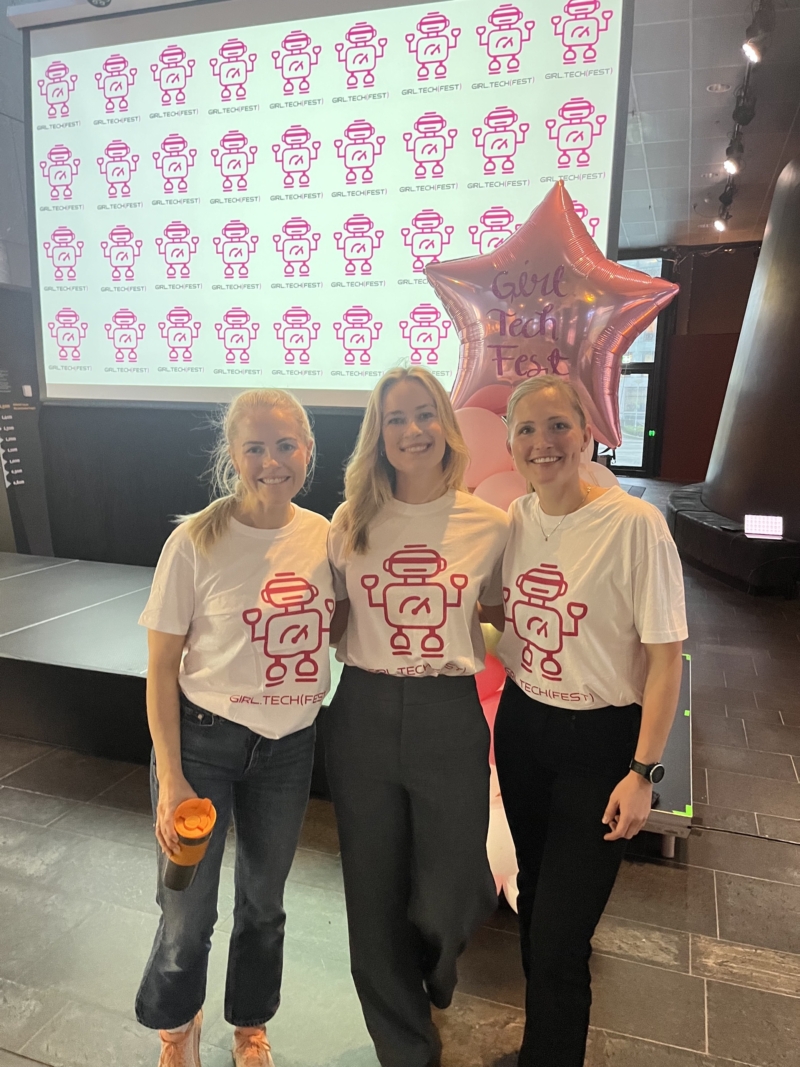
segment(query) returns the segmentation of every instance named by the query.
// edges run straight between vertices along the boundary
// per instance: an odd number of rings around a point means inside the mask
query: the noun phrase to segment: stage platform
[[[147,599],[153,575],[153,568],[0,553],[0,733],[59,745],[103,757],[146,763],[151,749],[145,714],[145,686],[147,666],[146,631],[136,623]],[[665,835],[667,853],[675,836],[687,837],[691,824],[691,662],[687,655],[678,710],[664,759],[667,774],[658,789],[660,805],[654,809],[646,828]],[[312,788],[316,795],[327,795],[323,756],[319,745]],[[333,693],[341,673],[341,665],[332,657]]]

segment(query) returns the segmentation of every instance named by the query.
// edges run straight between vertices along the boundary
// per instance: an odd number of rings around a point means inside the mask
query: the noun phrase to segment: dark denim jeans
[[[273,1017],[280,1003],[285,915],[283,907],[284,886],[296,849],[309,794],[315,739],[315,725],[278,740],[267,739],[238,724],[206,712],[183,698],[181,704],[181,754],[184,774],[199,796],[212,799],[218,818],[208,849],[191,886],[182,892],[167,889],[162,882],[167,860],[159,850],[157,898],[162,913],[152,950],[136,999],[136,1016],[141,1024],[154,1029],[173,1029],[191,1020],[205,1000],[208,955],[217,914],[218,883],[227,832],[232,818],[236,832],[234,928],[230,940],[225,999],[225,1019],[235,1026],[259,1026]],[[151,762],[151,792],[155,812],[159,787]]]

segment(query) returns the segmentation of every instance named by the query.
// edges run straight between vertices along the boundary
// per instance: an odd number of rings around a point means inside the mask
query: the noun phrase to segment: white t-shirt
[[[497,653],[512,680],[529,696],[549,704],[572,707],[622,706],[641,702],[646,672],[644,645],[683,641],[688,635],[685,614],[683,580],[679,557],[665,520],[655,507],[615,487],[565,518],[556,531],[557,517],[540,513],[538,499],[533,493],[511,503],[511,528],[502,571],[506,624]],[[554,531],[546,542],[539,521],[540,516],[546,532]]]
[[[311,725],[330,686],[329,627],[335,601],[326,548],[329,524],[326,518],[296,506],[290,524],[277,530],[258,530],[231,519],[229,529],[205,557],[196,551],[183,525],[177,527],[167,540],[157,565],[150,597],[138,623],[155,631],[188,635],[178,683],[186,696],[203,709],[241,724],[266,737],[278,739]]]
[[[344,663],[374,672],[403,676],[472,675],[483,669],[484,645],[475,605],[493,584],[496,598],[485,603],[499,604],[502,557],[508,534],[508,515],[468,493],[451,491],[433,502],[416,505],[391,500],[371,524],[366,554],[346,553],[341,521],[343,504],[333,516],[329,540],[329,552],[337,599],[350,598],[348,629],[338,645],[337,658]]]

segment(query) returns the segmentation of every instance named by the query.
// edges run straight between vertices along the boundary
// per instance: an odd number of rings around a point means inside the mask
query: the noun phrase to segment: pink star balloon
[[[584,405],[595,437],[612,449],[621,443],[618,396],[622,357],[633,341],[675,296],[679,286],[608,260],[595,244],[574,209],[564,183],[559,180],[516,233],[488,254],[427,265],[426,274],[459,332],[461,342],[458,371],[452,394],[454,408],[483,407],[503,415],[512,388],[527,378],[549,373],[565,377],[575,386]]]

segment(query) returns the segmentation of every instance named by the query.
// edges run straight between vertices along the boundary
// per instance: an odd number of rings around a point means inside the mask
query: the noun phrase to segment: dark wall
[[[153,566],[172,525],[169,518],[178,513],[200,510],[209,500],[208,484],[201,480],[214,439],[207,411],[162,408],[44,406],[40,423],[54,552],[60,557]],[[318,455],[316,472],[309,492],[297,500],[301,505],[330,517],[341,498],[343,464],[353,448],[361,417],[357,415],[318,413],[314,419]]]

